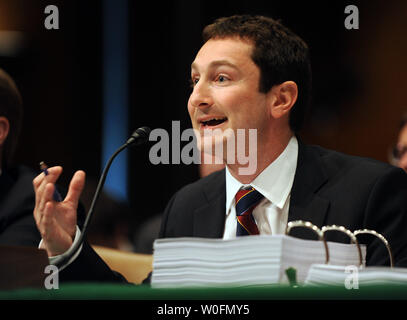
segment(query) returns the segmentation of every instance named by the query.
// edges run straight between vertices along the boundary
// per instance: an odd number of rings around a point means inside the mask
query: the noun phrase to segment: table
[[[141,285],[106,283],[71,283],[60,285],[59,289],[24,288],[16,290],[0,291],[0,300],[23,300],[27,299],[44,300],[72,299],[79,300],[226,300],[343,300],[370,300],[374,299],[381,300],[407,300],[407,284],[394,286],[383,285],[361,286],[357,289],[349,290],[342,286],[300,287],[295,288],[285,285],[241,287],[205,288],[152,288],[148,285]]]

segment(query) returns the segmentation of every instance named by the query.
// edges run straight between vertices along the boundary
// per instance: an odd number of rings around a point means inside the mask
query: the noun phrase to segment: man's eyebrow
[[[236,65],[227,60],[216,60],[214,61],[213,61],[209,64],[209,68],[212,68],[220,66],[227,66],[231,67],[235,69],[238,69]],[[191,69],[199,69],[196,63],[194,61],[191,65]]]

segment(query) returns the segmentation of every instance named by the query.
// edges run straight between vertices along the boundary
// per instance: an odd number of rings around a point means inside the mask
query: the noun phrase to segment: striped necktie
[[[255,235],[259,233],[256,223],[252,214],[253,210],[259,203],[264,197],[257,191],[252,187],[249,189],[239,190],[235,197],[235,204],[237,219],[237,223],[236,236],[251,235]]]

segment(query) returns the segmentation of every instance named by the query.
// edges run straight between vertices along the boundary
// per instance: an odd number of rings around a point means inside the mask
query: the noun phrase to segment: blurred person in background
[[[35,205],[35,195],[32,180],[39,174],[29,167],[17,164],[13,161],[13,157],[18,145],[19,134],[22,129],[23,115],[23,104],[21,95],[17,87],[15,82],[9,74],[0,68],[0,245],[30,246],[34,247],[38,247],[41,237],[33,217],[33,212]],[[78,208],[78,224],[82,225],[84,218],[84,209],[81,203]]]
[[[32,215],[35,204],[35,196],[32,184],[32,180],[37,174],[32,170],[24,166],[13,164],[13,156],[17,147],[19,134],[22,126],[23,112],[23,107],[21,95],[13,79],[4,70],[0,69],[0,175],[0,245],[9,245],[38,246],[41,237],[36,227],[35,221]]]
[[[396,145],[393,147],[390,156],[390,163],[396,166],[401,168],[405,171],[407,172],[407,113],[405,113],[402,118],[399,127],[399,131]]]

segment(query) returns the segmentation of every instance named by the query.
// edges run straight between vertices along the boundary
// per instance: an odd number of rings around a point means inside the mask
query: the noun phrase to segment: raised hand
[[[47,252],[49,256],[55,256],[63,253],[69,249],[72,244],[75,235],[77,219],[77,209],[80,195],[83,189],[85,182],[85,172],[80,170],[75,173],[70,183],[67,195],[62,202],[57,202],[53,200],[53,195],[55,188],[55,184],[57,180],[62,172],[62,167],[59,166],[48,169],[48,175],[42,173],[33,180],[33,184],[36,197],[36,202],[34,210],[34,217],[39,231],[43,239],[42,246]]]

